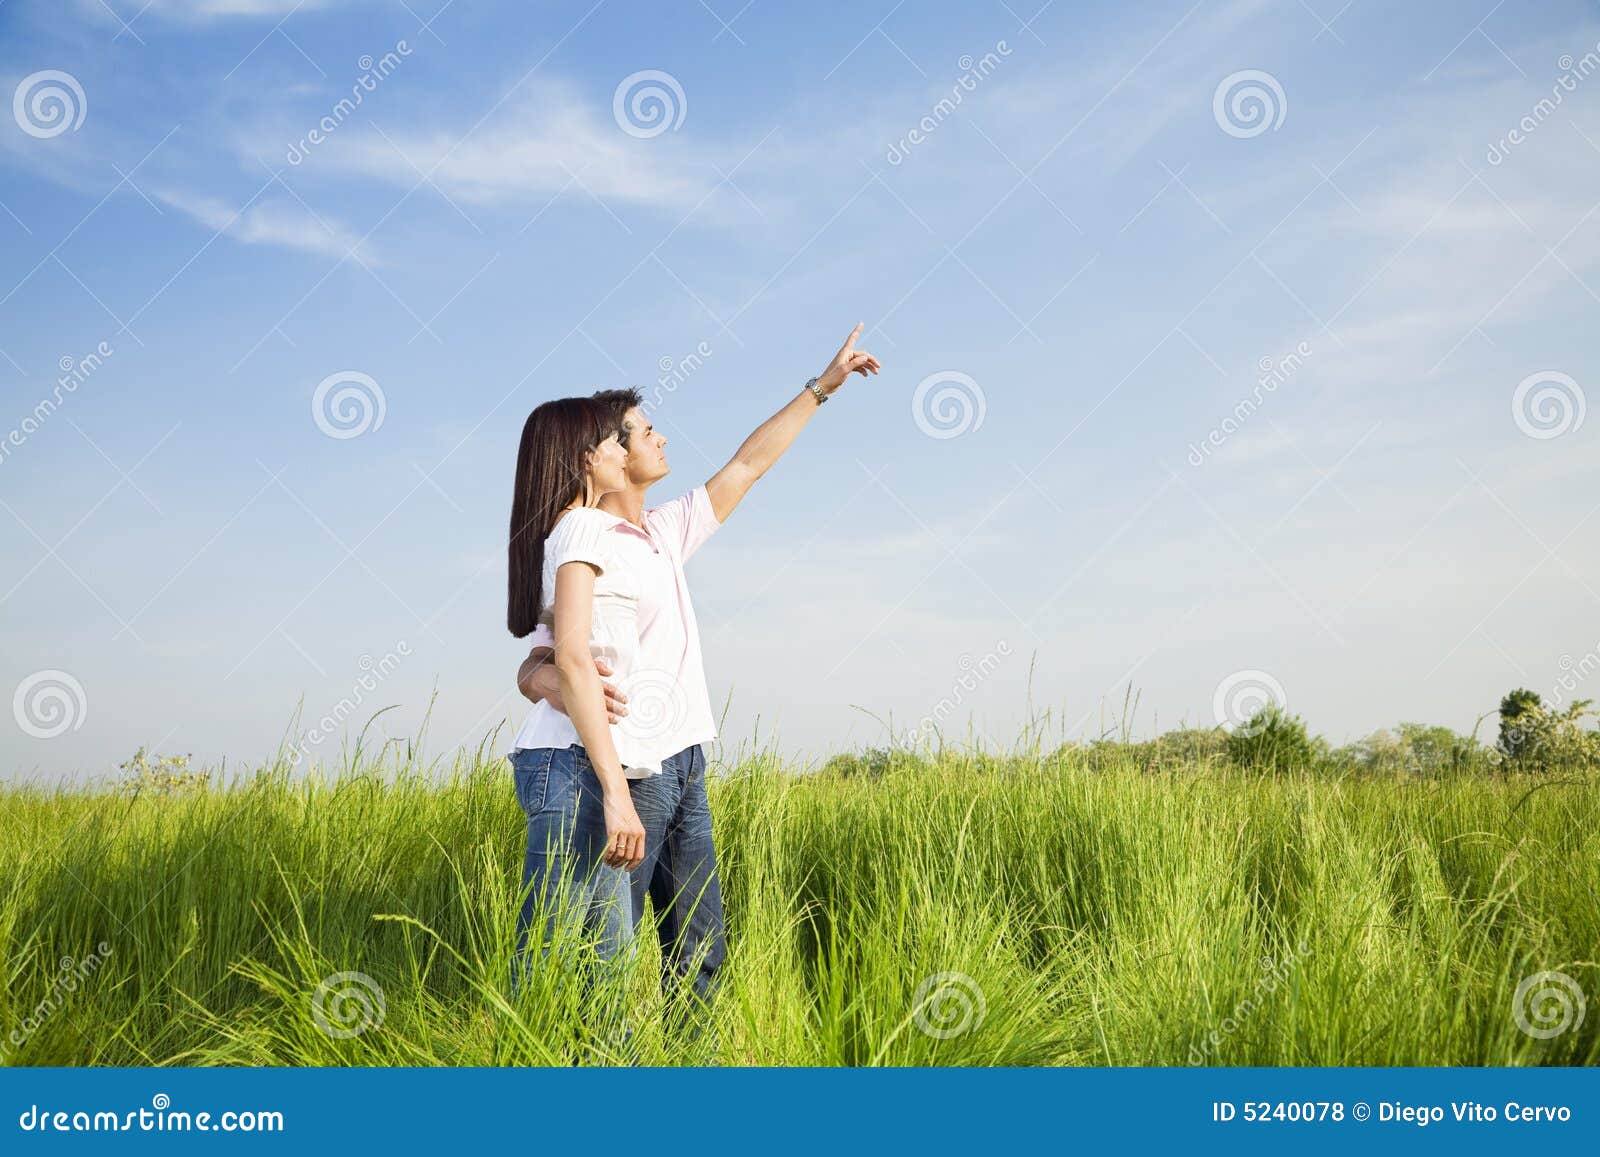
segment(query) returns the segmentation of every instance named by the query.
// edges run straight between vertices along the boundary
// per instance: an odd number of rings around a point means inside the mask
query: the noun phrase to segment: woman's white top
[[[596,508],[582,507],[565,512],[545,541],[539,625],[552,631],[557,569],[568,562],[584,562],[596,568],[589,644],[592,655],[606,661],[614,674],[608,679],[618,686],[627,686],[638,663],[640,578],[628,556],[628,540],[612,532],[624,519]],[[570,718],[541,699],[533,708],[516,735],[515,748],[565,747],[583,742]],[[644,778],[661,772],[661,757],[643,737],[629,734],[625,721],[609,725],[612,739],[628,778]]]
[[[634,768],[660,768],[668,758],[718,738],[706,681],[697,622],[684,567],[721,525],[704,485],[665,503],[644,509],[640,525],[616,517],[598,545],[613,556],[613,569],[626,569],[638,578],[638,647],[631,679],[606,678],[627,698],[627,713],[612,729],[614,742],[621,734],[637,756],[637,745],[644,744],[650,758],[636,758]],[[558,711],[548,710],[529,719],[517,734],[512,750],[528,746],[562,747],[581,742],[569,719]],[[532,647],[554,647],[548,616],[525,641]],[[553,578],[544,586],[548,596],[553,590]]]

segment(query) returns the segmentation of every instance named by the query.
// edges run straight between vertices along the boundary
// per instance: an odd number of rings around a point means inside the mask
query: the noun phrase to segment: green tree
[[[1309,736],[1304,722],[1276,704],[1267,704],[1258,710],[1249,721],[1229,734],[1226,745],[1228,757],[1239,767],[1275,773],[1296,769],[1308,770],[1327,756],[1327,745],[1322,739]]]
[[[1600,733],[1583,728],[1583,718],[1593,715],[1592,700],[1576,700],[1558,712],[1546,706],[1536,693],[1518,688],[1503,698],[1500,709],[1500,736],[1494,752],[1495,761],[1508,770],[1542,773],[1600,767]]]
[[[1532,715],[1542,710],[1542,701],[1538,693],[1525,688],[1518,688],[1504,696],[1499,707],[1499,735],[1497,747],[1505,758],[1515,760],[1526,742]]]
[[[1470,765],[1477,745],[1474,740],[1458,734],[1446,727],[1403,721],[1399,726],[1399,744],[1406,769],[1422,774],[1433,774],[1464,769]]]

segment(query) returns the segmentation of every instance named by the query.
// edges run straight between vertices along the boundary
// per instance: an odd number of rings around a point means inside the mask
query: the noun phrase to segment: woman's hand
[[[855,342],[865,324],[858,322],[828,366],[818,377],[818,386],[826,393],[832,393],[840,387],[850,373],[856,372],[864,375],[880,373],[881,367],[875,356],[855,349]]]
[[[632,870],[643,861],[645,849],[645,831],[633,804],[630,790],[625,785],[615,790],[605,790],[603,794],[604,813],[607,833],[607,845],[602,859],[607,865]]]

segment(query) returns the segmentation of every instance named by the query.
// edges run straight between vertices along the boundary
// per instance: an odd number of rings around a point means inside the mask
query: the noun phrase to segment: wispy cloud
[[[135,5],[122,4],[121,19],[132,20],[136,14],[150,13],[176,20],[209,20],[237,17],[253,18],[282,17],[298,11],[308,11],[336,6],[342,0],[141,0]],[[99,0],[81,0],[82,7],[107,15]]]
[[[329,144],[325,164],[408,188],[426,174],[451,196],[479,204],[524,201],[568,191],[591,194],[605,201],[683,209],[692,208],[717,182],[714,157],[669,137],[641,140],[624,133],[611,116],[567,82],[553,78],[534,78],[514,97],[476,126],[357,130]]]
[[[374,256],[354,233],[292,202],[281,200],[263,200],[251,203],[241,210],[213,197],[168,189],[156,189],[151,192],[161,201],[187,214],[206,227],[248,244],[278,245],[302,251],[343,257],[359,245],[364,261],[375,263]]]
[[[1329,324],[1330,334],[1307,318],[1318,353],[1310,373],[1319,386],[1335,383],[1384,392],[1429,381],[1478,379],[1487,371],[1473,359],[1504,328],[1528,322],[1568,294],[1587,299],[1600,292],[1600,209],[1575,179],[1600,172],[1600,153],[1581,132],[1600,108],[1600,89],[1579,88],[1528,144],[1497,166],[1484,161],[1485,150],[1551,85],[1549,75],[1514,76],[1506,63],[1495,84],[1449,85],[1456,75],[1441,71],[1430,87],[1383,111],[1376,133],[1352,110],[1347,142],[1318,139],[1284,156],[1283,172],[1306,189],[1307,202],[1288,226],[1276,232],[1263,257]],[[1248,188],[1214,182],[1200,192],[1235,223],[1248,218]],[[1525,48],[1520,55],[1533,60],[1555,60],[1559,49],[1583,37],[1568,36]],[[1335,174],[1330,168],[1343,154],[1348,158]]]

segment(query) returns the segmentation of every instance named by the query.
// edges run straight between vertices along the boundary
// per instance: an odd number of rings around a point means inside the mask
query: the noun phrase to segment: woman
[[[581,917],[606,961],[622,961],[631,947],[634,925],[628,872],[644,858],[645,832],[632,802],[625,761],[627,742],[610,727],[595,659],[602,656],[620,676],[630,670],[637,647],[638,584],[610,531],[621,520],[597,508],[601,495],[626,486],[625,455],[610,407],[589,398],[567,398],[544,403],[531,412],[523,431],[517,463],[510,529],[508,627],[520,639],[543,623],[554,635],[554,661],[567,714],[582,743],[566,746],[539,745],[541,713],[554,710],[538,703],[520,732],[511,758],[517,795],[528,820],[523,882],[526,893],[519,917],[513,990],[527,968],[529,927],[540,909],[546,913],[545,942],[553,940],[558,916]]]

